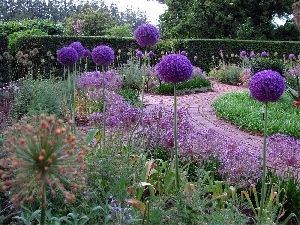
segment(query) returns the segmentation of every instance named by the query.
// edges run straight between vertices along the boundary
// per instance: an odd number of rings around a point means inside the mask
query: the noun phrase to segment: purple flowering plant
[[[266,180],[266,173],[267,151],[267,111],[269,102],[275,102],[279,100],[281,96],[284,92],[286,87],[284,78],[278,72],[271,70],[264,70],[254,74],[251,80],[249,89],[252,97],[258,101],[265,104],[264,115],[264,132],[263,155],[263,163],[262,167],[263,169],[261,194],[260,207],[258,214],[258,217],[260,218],[264,217],[266,192],[267,187]]]
[[[79,41],[75,42],[74,42],[69,45],[69,47],[70,47],[74,48],[77,52],[78,56],[78,58],[81,58],[83,55],[85,49],[81,43],[82,42],[77,42]]]
[[[64,47],[59,50],[58,49],[57,58],[58,62],[65,66],[70,66],[76,63],[76,62],[79,58],[77,51],[74,48],[70,47]]]
[[[109,46],[103,45],[102,45],[95,47],[92,51],[92,59],[96,65],[107,66],[111,64],[114,60],[114,52]]]
[[[156,27],[148,23],[146,23],[137,27],[135,31],[134,32],[134,37],[139,45],[143,47],[147,47],[152,46],[156,44],[160,38],[160,33]]]

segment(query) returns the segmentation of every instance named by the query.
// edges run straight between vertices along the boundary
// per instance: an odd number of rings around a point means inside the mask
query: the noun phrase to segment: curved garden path
[[[213,91],[178,96],[177,99],[178,109],[179,107],[187,109],[190,115],[193,122],[201,129],[206,129],[211,128],[215,130],[221,134],[229,138],[237,139],[241,141],[246,145],[252,148],[257,150],[262,149],[263,145],[263,138],[260,136],[253,135],[243,131],[239,129],[235,126],[216,117],[216,116],[211,106],[211,104],[216,98],[229,92],[239,91],[248,89],[247,87],[239,86],[235,86],[223,84],[212,81]],[[173,107],[173,96],[164,96],[149,94],[145,94],[144,102],[146,106],[149,105],[164,105],[169,107]]]

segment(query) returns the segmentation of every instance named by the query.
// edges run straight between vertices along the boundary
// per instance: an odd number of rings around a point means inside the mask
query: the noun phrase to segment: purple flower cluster
[[[277,72],[272,70],[264,70],[254,74],[254,75],[251,80],[249,89],[250,89],[251,96],[260,102],[276,102],[281,96],[284,92],[286,87],[284,78]]]
[[[289,54],[289,59],[291,60],[295,59],[295,55],[293,54]]]
[[[138,27],[137,28],[134,32],[134,36],[136,40],[139,45],[144,47],[148,46],[152,46],[156,44],[158,41],[160,37],[160,33],[156,27],[150,24],[146,23],[147,24],[143,24]]]
[[[148,54],[149,57],[153,57],[154,56],[154,52],[153,51],[149,51]]]
[[[136,53],[136,57],[141,58],[143,55],[144,54],[140,51],[137,51]]]
[[[241,51],[240,54],[241,57],[246,57],[247,54],[246,51]]]
[[[97,71],[83,73],[78,79],[77,82],[77,86],[82,89],[89,89],[94,88],[99,89],[103,87],[103,75],[104,77],[104,85],[107,90],[115,91],[120,89],[122,85],[122,78],[118,75],[118,71],[116,70],[109,70],[105,72],[105,73]]]
[[[157,69],[160,79],[166,82],[174,83],[183,82],[191,78],[193,70],[193,67],[191,63],[188,58],[182,55],[178,54],[171,54],[164,57],[163,58],[158,65]]]
[[[118,94],[111,92],[105,91],[105,98],[107,102],[106,115],[106,125],[110,132],[109,133],[113,134],[118,133],[122,134],[130,131],[137,122],[141,113],[140,109],[132,107],[123,97]],[[101,112],[95,112],[90,115],[90,119],[92,123],[98,126],[102,124],[103,116]],[[100,97],[103,95],[101,93]]]
[[[111,64],[114,60],[114,52],[109,46],[103,45],[102,45],[95,47],[92,51],[92,59],[96,65],[101,65],[106,66]]]
[[[193,77],[207,77],[207,74],[204,72],[206,71],[204,71],[199,67],[193,66],[193,72],[192,73]]]
[[[86,57],[90,57],[91,55],[91,54],[90,50],[86,49],[83,51],[83,55],[82,56]]]
[[[74,48],[70,47],[64,47],[60,49],[57,54],[57,58],[58,62],[65,66],[70,66],[74,64],[75,64],[79,57],[77,52]]]
[[[261,57],[267,57],[268,55],[266,51],[264,51],[261,53]]]
[[[300,173],[300,139],[296,139],[292,137],[286,135],[280,134],[276,134],[269,137],[268,136],[267,143],[268,150],[267,153],[267,158],[271,167],[276,170],[279,174],[281,174],[288,171],[293,173],[296,178]]]
[[[217,157],[221,163],[221,167],[219,168],[219,172],[223,177],[226,182],[239,184],[241,186],[246,186],[257,182],[261,176],[261,161],[259,152],[249,148],[239,141],[227,138],[212,129],[205,129],[200,130],[195,127],[190,120],[189,114],[184,109],[178,109],[178,150],[181,158],[189,158],[189,156],[193,156],[201,162],[207,162],[212,157]],[[139,141],[144,144],[143,148],[150,150],[159,147],[169,150],[174,147],[173,124],[173,111],[160,106],[154,106],[152,107],[147,107],[141,123],[141,130],[135,135],[140,138],[145,142]]]
[[[74,42],[69,45],[69,47],[71,47],[75,49],[76,50],[78,54],[78,58],[82,57],[85,49],[80,42],[76,41],[78,42]]]
[[[255,53],[252,51],[251,51],[250,56],[251,60],[253,58],[255,58]]]

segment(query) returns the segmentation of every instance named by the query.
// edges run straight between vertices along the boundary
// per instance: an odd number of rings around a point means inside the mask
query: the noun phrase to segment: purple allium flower
[[[277,72],[272,70],[264,70],[254,74],[254,75],[251,80],[249,90],[250,88],[251,96],[260,102],[276,102],[281,96],[284,92],[286,87],[284,78]]]
[[[134,31],[134,36],[136,40],[139,45],[144,47],[148,46],[152,46],[156,44],[158,41],[160,37],[160,34],[157,28],[150,24],[146,23],[141,25]]]
[[[241,57],[245,57],[247,53],[245,52],[247,51],[241,51],[240,54]]]
[[[261,53],[261,57],[267,57],[268,55],[266,51],[264,51]]]
[[[78,59],[79,58],[78,55],[77,51],[74,48],[70,47],[64,47],[60,49],[57,54],[57,58],[58,62],[65,66],[69,66],[74,64]]]
[[[185,51],[181,51],[181,53],[180,54],[184,56],[188,55],[187,54],[187,52]]]
[[[97,65],[104,65],[106,66],[110,64],[114,61],[114,51],[109,47],[105,45],[101,45],[96,47],[95,47],[92,52],[92,59],[95,63]]]
[[[141,51],[137,51],[136,53],[136,57],[141,58],[143,54]]]
[[[86,49],[83,51],[83,56],[88,57],[92,56],[91,55],[91,54],[90,50]]]
[[[75,49],[77,51],[79,59],[81,56],[82,58],[83,53],[85,49],[84,48],[80,42],[74,42],[70,44],[69,47],[71,47]]]
[[[163,81],[173,83],[183,82],[191,78],[193,70],[193,66],[192,65],[188,58],[182,55],[176,54],[171,54],[164,57],[163,58],[158,65],[157,72],[158,70],[158,75]]]
[[[148,55],[149,57],[153,57],[154,56],[154,52],[153,51],[149,51]]]
[[[289,54],[289,59],[291,60],[295,59],[295,55],[293,54]]]
[[[255,53],[252,51],[250,54],[250,58],[255,58]]]

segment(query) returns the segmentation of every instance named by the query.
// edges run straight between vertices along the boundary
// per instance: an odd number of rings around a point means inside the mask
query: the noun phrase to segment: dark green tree
[[[272,22],[274,16],[283,16],[292,12],[292,4],[294,0],[271,0],[269,1],[261,0],[185,0],[165,0],[168,7],[166,12],[160,16],[160,24],[163,36],[167,38],[172,38],[176,37],[183,38],[231,38],[244,37],[245,36],[251,39],[272,39],[272,32],[275,28]],[[243,34],[244,30],[249,33]],[[250,28],[250,32],[246,30]]]

